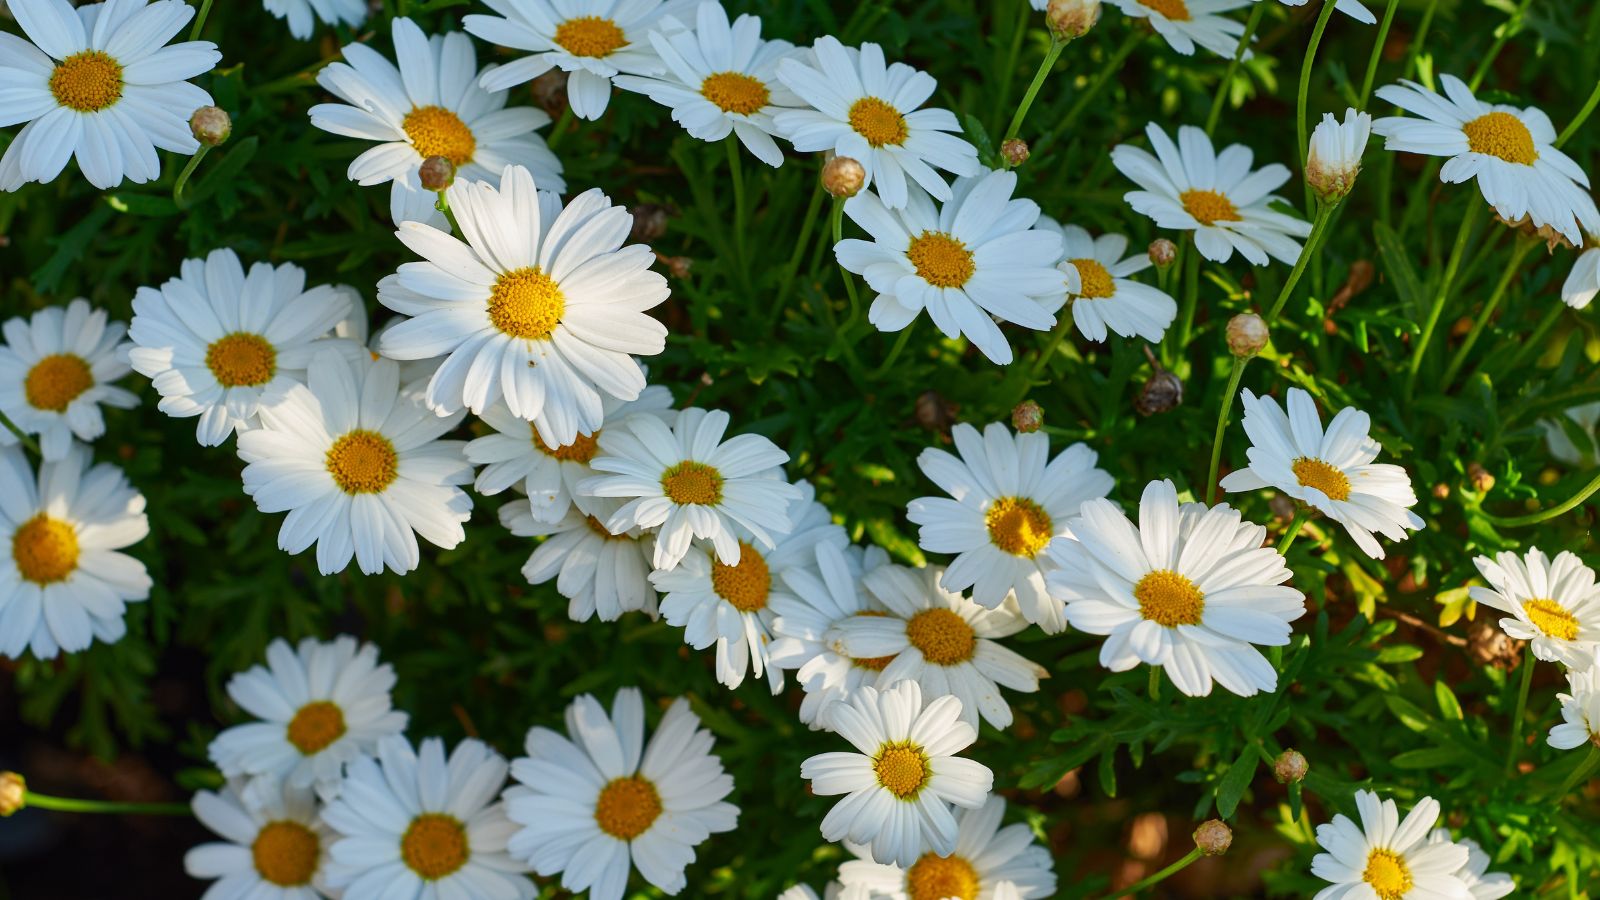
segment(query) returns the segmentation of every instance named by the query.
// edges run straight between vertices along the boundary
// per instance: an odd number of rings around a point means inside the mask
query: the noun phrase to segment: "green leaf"
[[[1374,223],[1374,234],[1383,264],[1383,271],[1393,285],[1401,301],[1406,304],[1414,315],[1420,318],[1425,313],[1422,283],[1411,263],[1411,252],[1407,249],[1394,229],[1380,221]]]
[[[1435,695],[1442,716],[1447,720],[1460,721],[1464,720],[1464,714],[1458,698],[1447,684],[1442,680],[1437,680],[1435,684]]]
[[[1217,790],[1217,811],[1223,819],[1231,818],[1250,783],[1260,760],[1254,745],[1249,745],[1241,753],[1219,783]]]

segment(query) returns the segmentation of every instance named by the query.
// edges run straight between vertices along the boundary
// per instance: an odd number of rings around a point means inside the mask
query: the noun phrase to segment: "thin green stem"
[[[189,201],[185,196],[185,190],[190,178],[202,160],[211,149],[211,145],[202,143],[197,151],[188,161],[180,172],[173,188],[172,197],[174,204],[179,210],[188,209]]]
[[[445,191],[438,191],[435,208],[444,215],[453,233],[458,236],[462,235],[462,231],[449,205],[446,193]]]
[[[1538,352],[1548,334],[1563,316],[1568,308],[1562,303],[1553,303],[1534,330],[1521,344],[1513,356],[1509,365],[1505,367],[1504,372],[1513,372],[1519,367],[1529,354]]]
[[[1050,47],[1037,70],[1029,86],[1013,116],[1002,140],[1002,147],[1005,142],[1016,138],[1026,117],[1042,86],[1068,42],[1052,35]],[[1012,165],[1008,158],[1002,160],[1003,167],[1009,169]]]
[[[1294,267],[1265,318],[1268,325],[1274,323],[1288,301],[1304,272],[1309,261],[1319,252],[1337,205],[1329,204],[1321,204],[1318,208],[1313,224],[1312,230],[1301,250]]]
[[[1535,665],[1531,644],[1527,649],[1522,665],[1523,671],[1511,726],[1511,736],[1504,768],[1504,776],[1509,777],[1514,773],[1522,741],[1523,723]]]
[[[1149,666],[1148,687],[1148,693],[1151,700],[1159,701],[1161,693],[1161,679],[1162,669],[1158,666]]]
[[[1187,867],[1201,857],[1203,851],[1197,846],[1181,859],[1152,875],[1113,895],[1107,900],[1119,900],[1123,898],[1136,896],[1141,892],[1161,882]]]
[[[1467,336],[1451,360],[1440,383],[1441,388],[1448,389],[1461,369],[1470,353],[1496,311],[1527,255],[1540,241],[1536,238],[1519,236],[1509,262]]]
[[[1591,92],[1584,105],[1576,116],[1559,135],[1554,145],[1558,150],[1582,126],[1600,103],[1600,80],[1597,80],[1595,87]]]
[[[1367,102],[1371,96],[1379,61],[1399,5],[1399,0],[1389,0],[1379,27],[1367,65],[1357,106],[1361,109],[1365,109]]]
[[[1130,29],[1129,33],[1117,50],[1107,59],[1088,86],[1079,95],[1067,112],[1056,124],[1041,143],[1041,147],[1052,143],[1071,127],[1089,104],[1105,86],[1138,44],[1143,36],[1138,29]]]
[[[1191,339],[1198,301],[1198,277],[1200,262],[1200,254],[1192,232],[1186,238],[1182,249],[1183,261],[1183,297],[1180,328],[1176,350],[1179,354],[1186,349]]]
[[[1040,351],[1029,368],[1028,373],[1015,396],[1007,404],[1013,407],[1024,399],[1032,386],[1054,356],[1066,335],[1073,326],[1072,306],[1068,304],[1059,313],[1057,323],[1050,333],[1045,345]]]
[[[1232,58],[1217,88],[1205,127],[1206,134],[1211,137],[1219,119],[1229,89],[1252,39],[1263,17],[1267,5],[1259,2],[1254,4]]]
[[[847,331],[855,324],[860,314],[860,304],[853,275],[841,262],[839,268],[846,290],[850,304],[850,313],[840,331]],[[830,218],[830,228],[835,248],[842,240],[842,229],[844,198],[835,198]]]
[[[793,287],[801,260],[807,247],[821,207],[824,192],[819,181],[812,192],[799,235],[791,255],[783,270],[783,274],[773,306],[768,316],[766,331],[770,332],[779,320]]]
[[[1600,489],[1600,475],[1598,475],[1575,495],[1557,506],[1519,517],[1501,518],[1484,512],[1485,518],[1498,527],[1503,528],[1523,527],[1540,523],[1556,517],[1567,512],[1581,504]]]
[[[1012,21],[1011,39],[1005,61],[1000,69],[999,102],[991,114],[997,117],[990,121],[998,121],[998,115],[1009,103],[1012,86],[1011,78],[1017,64],[1031,11],[1028,4],[1025,0],[1018,5],[1022,15],[1016,15],[1017,10],[1011,10],[1007,17]],[[1002,12],[1003,4],[995,3],[996,19],[1006,14]]]
[[[1405,396],[1411,396],[1421,369],[1421,364],[1430,343],[1469,242],[1472,231],[1480,212],[1480,205],[1469,200],[1470,205],[1463,215],[1448,263],[1436,292],[1421,334],[1413,347],[1406,383]]]
[[[1569,795],[1576,786],[1587,779],[1600,764],[1600,746],[1591,745],[1585,758],[1563,782],[1560,788],[1553,796],[1558,800]]]
[[[1282,555],[1286,557],[1291,547],[1309,516],[1307,508],[1297,506],[1296,513],[1293,519],[1277,545],[1276,549]]]
[[[188,816],[193,814],[188,804],[170,803],[118,802],[56,797],[27,790],[24,796],[24,806],[65,812],[119,814]]]
[[[26,433],[9,418],[4,412],[0,410],[0,425],[15,436],[17,440],[30,450],[36,455],[42,456],[40,446],[33,437]]]
[[[734,241],[736,264],[739,270],[739,282],[747,286],[749,282],[747,267],[746,239],[748,214],[744,176],[738,138],[730,134],[724,141],[727,151],[730,176],[733,187],[735,212],[734,219],[735,234]]]
[[[1469,89],[1475,92],[1479,89],[1483,80],[1508,41],[1521,30],[1523,14],[1533,0],[1524,0],[1501,27],[1495,40],[1481,58],[1475,71],[1468,82]]]
[[[1216,503],[1222,443],[1235,395],[1251,357],[1232,357],[1229,379],[1222,398],[1215,428],[1206,487],[1205,500],[1208,505]]]
[[[191,41],[198,40],[206,22],[212,5],[213,0],[202,0],[201,6],[195,19],[188,38]]]
[[[912,333],[921,317],[919,317],[900,330],[888,354],[879,366],[868,373],[867,378],[874,381],[880,379],[890,371],[893,365],[906,346]]]
[[[573,111],[569,103],[563,110],[561,115],[552,128],[546,143],[549,149],[553,151],[557,150],[566,136],[574,130],[573,126],[574,116]]]
[[[1303,166],[1307,158],[1309,125],[1307,112],[1309,84],[1317,52],[1328,23],[1336,8],[1336,4],[1330,0],[1324,0],[1323,8],[1318,18],[1308,47],[1304,55],[1297,94],[1297,112],[1296,117],[1297,133],[1298,159]],[[1312,205],[1312,192],[1308,183],[1305,188],[1307,209]]]

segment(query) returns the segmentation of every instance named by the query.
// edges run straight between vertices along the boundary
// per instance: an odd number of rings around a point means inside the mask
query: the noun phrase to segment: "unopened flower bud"
[[[1338,122],[1331,113],[1325,115],[1310,137],[1306,167],[1306,178],[1313,191],[1325,202],[1335,203],[1343,199],[1352,189],[1361,168],[1361,162],[1371,130],[1372,120],[1369,114],[1348,108],[1343,123]]]
[[[1194,844],[1207,856],[1219,856],[1225,854],[1231,845],[1232,839],[1231,829],[1221,821],[1213,818],[1201,824],[1193,834]]]
[[[867,173],[861,163],[851,157],[835,156],[824,165],[821,177],[824,189],[834,198],[847,198],[855,196],[864,187]]]
[[[928,390],[919,395],[915,404],[915,417],[918,424],[926,430],[938,433],[947,433],[956,420],[958,407],[933,390]]]
[[[1496,482],[1495,477],[1478,462],[1470,462],[1465,473],[1474,490],[1480,493],[1485,493],[1492,489]]]
[[[1183,393],[1183,383],[1175,374],[1163,368],[1154,372],[1146,382],[1135,402],[1136,411],[1141,415],[1148,416],[1168,411],[1181,404]]]
[[[1225,332],[1227,344],[1232,354],[1240,358],[1249,358],[1258,354],[1269,343],[1270,335],[1266,323],[1260,316],[1253,313],[1242,313],[1231,318],[1227,324]]]
[[[1052,32],[1061,40],[1070,40],[1083,36],[1098,23],[1101,12],[1101,0],[1050,0],[1046,11],[1047,21]]]
[[[1293,749],[1287,749],[1275,759],[1273,768],[1276,779],[1283,784],[1297,783],[1304,780],[1309,769],[1308,761],[1302,754]]]
[[[26,806],[26,781],[20,774],[10,771],[0,772],[0,817],[9,817]]]
[[[568,73],[556,67],[533,79],[530,85],[530,91],[535,102],[552,118],[559,118],[565,111],[568,105],[568,95],[567,86],[569,78]]]
[[[1020,139],[1013,138],[1003,141],[1001,149],[1001,154],[1010,166],[1014,167],[1025,163],[1031,154],[1028,144]]]
[[[1442,500],[1448,499],[1451,493],[1451,489],[1448,484],[1441,482],[1434,485],[1432,489],[1432,496],[1437,499]]]
[[[1177,246],[1171,241],[1164,238],[1158,238],[1150,243],[1148,250],[1148,256],[1153,265],[1161,269],[1165,269],[1174,263],[1177,257]]]
[[[690,276],[694,260],[685,256],[674,256],[666,260],[669,273],[673,278],[681,280],[686,279]]]
[[[203,146],[214,147],[226,142],[231,134],[232,125],[231,118],[227,112],[215,106],[206,106],[196,109],[190,120],[190,127],[193,135]]]
[[[435,155],[426,158],[419,168],[419,178],[422,188],[431,192],[444,191],[450,187],[454,180],[457,169],[451,160],[443,156]]]
[[[1039,431],[1043,427],[1044,415],[1041,405],[1032,400],[1025,400],[1014,408],[1012,412],[1012,425],[1019,433],[1031,433]]]
[[[669,217],[666,208],[658,204],[646,203],[632,208],[633,224],[630,238],[635,242],[648,244],[665,234]]]

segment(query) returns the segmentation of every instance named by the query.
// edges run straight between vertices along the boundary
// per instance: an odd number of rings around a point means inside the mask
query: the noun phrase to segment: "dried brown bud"
[[[1269,500],[1269,508],[1275,517],[1282,520],[1286,523],[1294,517],[1297,511],[1295,501],[1287,495],[1280,492],[1273,495]]]
[[[568,73],[558,68],[553,68],[531,81],[530,88],[533,99],[551,118],[558,118],[566,109],[568,105],[567,83],[569,78]]]
[[[1032,400],[1025,400],[1014,408],[1012,412],[1012,425],[1019,433],[1031,433],[1039,431],[1043,427],[1044,415],[1042,407],[1036,402]]]
[[[1263,318],[1253,313],[1242,313],[1230,318],[1225,331],[1227,344],[1232,354],[1240,358],[1248,358],[1256,355],[1268,344],[1270,337],[1269,330]]]
[[[1101,14],[1101,0],[1050,0],[1046,11],[1047,21],[1052,32],[1061,40],[1072,40],[1082,36],[1092,29],[1098,22]]]
[[[835,156],[826,163],[822,170],[821,179],[825,190],[834,198],[847,198],[855,196],[864,186],[866,179],[866,172],[861,163],[851,157]]]
[[[659,204],[645,203],[634,207],[632,211],[633,221],[631,240],[640,243],[651,243],[663,235],[666,230],[669,217],[667,209]]]
[[[915,417],[918,424],[926,430],[938,433],[947,432],[954,423],[959,410],[957,406],[947,400],[935,391],[929,390],[918,396],[915,406]]]
[[[1214,818],[1203,823],[1195,830],[1193,836],[1196,846],[1207,856],[1219,856],[1225,854],[1231,845],[1232,839],[1231,829],[1221,821]]]
[[[681,280],[689,278],[692,270],[693,260],[685,256],[675,256],[666,259],[668,270],[671,277]]]
[[[1025,163],[1031,154],[1028,144],[1021,139],[1013,138],[1003,141],[1001,149],[1001,154],[1010,166],[1014,167]]]
[[[1490,665],[1505,671],[1512,671],[1522,660],[1524,642],[1513,639],[1486,618],[1481,618],[1470,627],[1467,637],[1469,654],[1480,665]]]
[[[1300,782],[1305,778],[1309,768],[1308,762],[1302,754],[1293,749],[1287,749],[1277,757],[1274,763],[1274,774],[1278,782],[1285,784]]]
[[[227,112],[215,106],[206,106],[196,109],[190,120],[190,127],[193,135],[203,146],[214,147],[226,142],[231,134],[232,125],[231,118]]]
[[[1432,489],[1432,496],[1437,499],[1442,500],[1448,499],[1451,493],[1451,489],[1448,484],[1441,482],[1434,485]]]
[[[10,771],[0,772],[0,817],[9,817],[26,806],[26,781],[20,774]]]
[[[438,192],[448,189],[454,181],[456,170],[454,163],[447,157],[435,155],[426,158],[419,167],[419,179],[422,187],[427,191]]]
[[[1478,462],[1471,462],[1467,468],[1467,477],[1474,490],[1480,493],[1485,493],[1492,489],[1496,482],[1496,478]]]
[[[1147,416],[1168,411],[1181,404],[1183,393],[1183,384],[1180,379],[1160,365],[1146,345],[1145,352],[1154,370],[1135,401],[1135,409],[1140,415]]]
[[[1163,269],[1173,264],[1177,257],[1177,246],[1171,241],[1164,238],[1158,238],[1150,243],[1148,247],[1148,257],[1155,266]]]

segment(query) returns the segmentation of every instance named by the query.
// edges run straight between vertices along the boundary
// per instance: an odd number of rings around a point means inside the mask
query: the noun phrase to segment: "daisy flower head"
[[[776,547],[777,538],[792,529],[788,505],[804,496],[801,487],[787,483],[782,468],[790,457],[763,435],[744,434],[723,440],[731,417],[722,410],[683,409],[671,425],[651,416],[636,416],[600,434],[599,453],[589,464],[600,474],[581,483],[578,492],[591,496],[623,499],[625,504],[604,523],[614,534],[633,529],[658,529],[652,556],[655,569],[672,570],[688,555],[694,538],[710,541],[722,566],[737,567],[746,543],[768,551]]]
[[[770,607],[774,615],[770,628],[775,638],[767,650],[768,663],[775,668],[794,671],[805,693],[797,717],[814,731],[824,728],[819,715],[832,701],[846,699],[862,686],[876,686],[879,675],[893,657],[854,658],[836,651],[832,640],[839,625],[854,616],[887,616],[887,609],[861,586],[861,574],[888,563],[887,554],[880,548],[840,547],[827,541],[816,544],[814,565],[787,567],[780,576],[788,591],[772,595]]]
[[[800,884],[792,886],[786,889],[777,896],[776,900],[842,900],[841,887],[837,882],[831,882],[825,886],[824,892],[820,897],[815,890],[808,885]]]
[[[111,189],[126,181],[143,184],[161,176],[157,148],[192,156],[200,147],[187,124],[195,109],[213,104],[209,94],[186,81],[213,69],[222,55],[210,41],[189,41],[166,46],[191,20],[195,8],[179,0],[108,0],[75,8],[65,0],[13,0],[10,9],[27,38],[0,35],[0,83],[7,85],[6,102],[0,109],[0,127],[25,123],[0,159],[0,190],[15,191],[26,182],[51,182],[74,156],[85,178],[96,188]]]
[[[840,864],[841,900],[930,900],[934,898],[990,898],[994,900],[1034,900],[1054,896],[1058,885],[1049,850],[1035,843],[1027,824],[1017,823],[1001,828],[1007,802],[1000,795],[991,795],[979,808],[956,810],[958,829],[954,852],[947,855],[925,852],[909,867],[875,862],[865,847],[849,847],[858,858]]]
[[[1241,697],[1277,689],[1277,673],[1255,645],[1282,646],[1289,642],[1292,622],[1305,614],[1303,593],[1284,584],[1293,576],[1280,553],[1264,544],[1266,528],[1242,520],[1240,513],[1226,505],[1180,504],[1172,481],[1150,481],[1142,494],[1136,526],[1108,499],[1086,503],[1067,536],[1053,543],[1049,552],[1057,567],[1047,578],[1053,595],[1066,602],[1066,619],[1079,631],[1108,636],[1100,651],[1101,664],[1112,671],[1126,671],[1141,663],[1161,667],[1186,696],[1208,696],[1215,682]]]
[[[1419,117],[1383,117],[1374,122],[1372,131],[1385,137],[1385,149],[1449,158],[1440,169],[1440,181],[1453,184],[1476,179],[1485,199],[1505,222],[1516,224],[1527,218],[1534,227],[1560,233],[1571,245],[1582,246],[1583,232],[1600,233],[1600,212],[1589,192],[1589,178],[1579,165],[1553,145],[1558,135],[1546,113],[1534,107],[1521,108],[1479,101],[1467,85],[1452,75],[1440,74],[1444,96],[1411,80],[1379,88],[1377,97]]]
[[[618,87],[644,94],[672,111],[672,116],[691,136],[704,141],[719,141],[734,133],[749,152],[770,166],[780,167],[784,156],[772,136],[780,134],[773,117],[783,109],[804,106],[804,102],[777,79],[778,62],[794,52],[793,44],[779,40],[761,40],[761,19],[745,13],[731,23],[721,3],[709,0],[696,6],[694,30],[652,30],[647,37],[664,65],[661,73],[654,77],[622,74],[614,79]]]
[[[533,422],[546,446],[561,447],[574,443],[580,433],[594,434],[604,423],[603,396],[634,401],[645,388],[645,376],[634,355],[657,355],[664,349],[666,328],[644,313],[668,297],[666,278],[648,269],[655,257],[646,245],[623,245],[632,228],[632,215],[594,188],[563,205],[559,195],[539,189],[529,170],[515,165],[504,170],[499,185],[458,180],[446,192],[463,239],[421,222],[402,222],[397,237],[425,261],[408,263],[379,283],[379,302],[410,318],[389,328],[379,338],[379,353],[399,361],[446,357],[427,385],[426,403],[442,415],[466,408],[479,415],[501,398],[512,415]]]
[[[847,239],[836,244],[835,254],[842,267],[861,275],[878,295],[869,309],[869,320],[882,332],[902,331],[924,310],[947,338],[966,337],[997,365],[1010,363],[1013,353],[995,318],[1039,331],[1052,328],[1060,301],[1061,274],[1053,267],[1062,250],[1059,234],[1034,227],[1040,210],[1033,201],[1011,197],[1016,186],[1016,173],[996,170],[978,177],[958,179],[942,206],[918,189],[894,209],[883,195],[865,191],[847,200],[843,209],[871,240]]]
[[[1369,10],[1358,0],[1326,0],[1334,5],[1336,10],[1345,14],[1364,24],[1375,24],[1377,20],[1373,13]],[[1308,0],[1278,0],[1284,5],[1294,7],[1305,6]],[[1255,2],[1262,2],[1262,0],[1255,0]]]
[[[1057,266],[1063,280],[1056,290],[1064,290],[1076,330],[1090,341],[1103,342],[1110,333],[1158,342],[1177,316],[1177,303],[1172,297],[1157,288],[1134,281],[1129,277],[1152,266],[1148,252],[1127,256],[1128,237],[1112,233],[1093,238],[1085,229],[1075,225],[1063,225],[1048,217],[1040,217],[1038,228],[1060,234],[1065,256]]]
[[[254,426],[265,393],[278,392],[302,380],[318,341],[352,312],[351,294],[329,284],[305,289],[305,271],[292,264],[254,263],[247,274],[232,249],[217,249],[203,259],[184,259],[178,276],[157,288],[139,287],[133,302],[134,316],[127,331],[133,345],[126,354],[133,369],[149,378],[161,397],[158,409],[172,417],[197,417],[197,439],[202,446],[218,446],[238,429]]]
[[[1600,246],[1585,249],[1579,256],[1561,289],[1561,297],[1564,303],[1573,309],[1582,309],[1588,306],[1600,291]]]
[[[332,834],[320,818],[316,796],[311,789],[277,781],[252,804],[233,784],[218,792],[201,790],[190,801],[196,819],[223,840],[195,846],[186,853],[183,864],[190,877],[215,881],[204,894],[204,900],[318,900],[329,895],[323,875]]]
[[[974,602],[993,610],[1013,595],[1026,619],[1055,634],[1066,626],[1060,602],[1048,596],[1045,585],[1047,558],[1043,552],[1054,537],[1068,533],[1067,524],[1086,501],[1107,496],[1114,484],[1109,474],[1097,466],[1097,453],[1078,442],[1050,459],[1048,437],[1042,432],[1014,434],[1001,423],[989,423],[981,436],[973,426],[961,422],[950,431],[959,457],[936,447],[923,450],[917,461],[924,474],[950,497],[921,497],[908,504],[908,519],[920,526],[919,545],[930,552],[957,554],[939,580],[945,591],[960,592],[971,588]]]
[[[368,12],[367,5],[363,0],[263,0],[263,4],[268,13],[277,18],[286,20],[292,37],[305,41],[312,37],[317,21],[330,25],[342,24],[354,27],[365,21]]]
[[[500,523],[516,536],[544,538],[520,570],[530,584],[543,584],[554,579],[557,591],[569,601],[567,614],[574,622],[584,622],[597,615],[600,621],[617,621],[625,611],[642,611],[653,619],[658,615],[658,595],[650,580],[652,538],[636,529],[614,534],[603,523],[622,504],[607,498],[586,498],[589,514],[570,506],[560,520],[552,523],[537,517],[528,499],[514,500],[499,507]]]
[[[1448,828],[1437,828],[1429,836],[1429,843],[1433,845],[1453,843],[1466,849],[1468,853],[1467,862],[1453,874],[1466,885],[1473,900],[1497,900],[1515,891],[1516,883],[1509,874],[1486,872],[1493,859],[1477,842],[1469,838],[1453,839]]]
[[[1352,406],[1340,410],[1323,430],[1312,396],[1297,387],[1288,389],[1287,415],[1274,399],[1243,390],[1244,428],[1251,441],[1247,467],[1234,471],[1221,480],[1220,485],[1227,493],[1271,487],[1317,510],[1343,526],[1358,546],[1372,558],[1383,559],[1385,554],[1373,533],[1398,541],[1406,540],[1408,530],[1422,529],[1424,521],[1409,509],[1418,501],[1405,470],[1398,465],[1374,463],[1381,447],[1370,435],[1370,416]]]
[[[980,716],[997,729],[1009,727],[1014,715],[1000,692],[1001,686],[1025,693],[1037,692],[1040,679],[1049,676],[1045,669],[997,642],[1021,631],[1029,624],[1011,600],[992,610],[939,586],[940,569],[915,570],[893,564],[876,568],[862,578],[866,590],[882,605],[887,614],[851,616],[839,622],[827,637],[835,653],[850,659],[888,659],[875,681],[880,690],[907,679],[918,682],[928,700],[949,694],[960,698],[962,720],[976,727]]]
[[[716,648],[717,679],[730,689],[739,687],[748,671],[759,677],[766,676],[773,695],[783,690],[783,670],[768,660],[775,614],[772,602],[795,600],[784,577],[793,570],[810,570],[817,563],[816,548],[823,543],[841,549],[849,543],[843,527],[833,524],[828,510],[816,501],[810,483],[799,482],[800,496],[788,505],[789,530],[766,552],[742,538],[739,543],[737,564],[724,564],[713,545],[692,549],[677,566],[651,573],[650,580],[663,595],[661,614],[670,625],[684,628],[684,642],[696,649]]]
[[[416,568],[420,560],[417,535],[446,550],[462,542],[473,501],[459,486],[472,481],[472,468],[462,453],[462,442],[439,440],[464,417],[464,413],[439,418],[422,403],[420,384],[402,389],[396,362],[364,356],[349,361],[334,349],[323,349],[311,362],[305,384],[293,384],[261,405],[260,427],[239,435],[238,453],[247,464],[242,474],[245,492],[267,513],[288,512],[279,532],[279,548],[296,555],[315,543],[318,568],[325,575],[343,571],[354,557],[361,572],[373,575],[386,569],[403,574]]]
[[[670,390],[660,385],[647,386],[634,401],[625,401],[609,396],[602,398],[602,428],[592,433],[580,432],[571,443],[552,447],[543,441],[536,426],[512,414],[502,400],[488,406],[480,417],[495,432],[470,441],[464,449],[468,460],[481,468],[473,486],[484,496],[497,494],[512,486],[521,486],[528,495],[533,516],[545,522],[560,522],[573,506],[586,513],[595,499],[579,494],[577,486],[594,472],[588,465],[598,451],[598,433],[636,414],[654,415],[669,426],[676,417]]]
[[[1174,50],[1185,56],[1192,55],[1197,45],[1223,57],[1233,58],[1244,31],[1244,23],[1221,14],[1252,4],[1256,0],[1107,0],[1128,17],[1144,19]],[[1253,56],[1247,48],[1242,58],[1248,60]]]
[[[110,383],[132,371],[121,356],[129,346],[122,340],[127,327],[121,322],[109,322],[106,311],[92,309],[86,299],[72,300],[66,307],[48,307],[28,318],[14,317],[0,326],[5,343],[0,345],[0,409],[23,433],[36,434],[44,459],[51,461],[63,459],[75,439],[90,443],[105,432],[101,405],[130,410],[139,404],[135,395]],[[16,442],[9,429],[0,429],[0,445]]]
[[[523,866],[507,855],[507,842],[516,829],[497,798],[505,782],[508,766],[504,758],[477,739],[465,739],[447,756],[441,738],[425,738],[416,751],[403,736],[383,737],[372,756],[361,756],[350,762],[337,798],[324,807],[323,819],[338,836],[328,851],[327,882],[341,891],[342,900],[437,900],[456,896],[531,900],[537,893]]]
[[[508,842],[511,855],[528,863],[541,877],[562,873],[562,887],[572,892],[587,890],[590,900],[621,900],[632,869],[665,893],[676,896],[686,887],[685,867],[695,859],[695,849],[712,835],[736,828],[739,809],[725,800],[735,785],[713,750],[713,738],[683,698],[674,699],[648,742],[644,740],[645,720],[643,698],[638,688],[623,688],[615,694],[610,715],[592,695],[581,695],[566,709],[566,737],[542,726],[529,729],[524,756],[513,761],[511,772],[517,784],[505,791],[505,804],[517,829]]]
[[[1361,162],[1371,131],[1372,117],[1368,114],[1349,107],[1342,123],[1328,112],[1310,135],[1305,172],[1306,181],[1324,202],[1338,202],[1350,192],[1361,169]]]
[[[1452,842],[1430,843],[1428,833],[1440,815],[1440,804],[1431,798],[1422,798],[1402,821],[1394,800],[1380,800],[1375,792],[1361,790],[1354,793],[1360,825],[1341,813],[1316,829],[1317,841],[1324,850],[1313,858],[1310,872],[1332,884],[1318,892],[1313,900],[1355,900],[1375,897],[1384,900],[1472,900],[1468,887],[1455,873],[1469,862],[1468,849]]]
[[[980,763],[955,755],[976,740],[977,729],[962,719],[960,699],[946,695],[924,705],[921,687],[913,680],[882,690],[864,686],[848,699],[831,703],[823,712],[825,724],[852,744],[858,752],[826,752],[804,760],[800,771],[816,796],[846,795],[823,819],[820,830],[825,840],[870,845],[873,860],[910,868],[927,852],[946,857],[956,851],[959,828],[951,807],[980,808],[985,802],[993,785],[993,772]]]
[[[1565,750],[1575,749],[1589,742],[1600,748],[1600,666],[1593,666],[1581,672],[1568,672],[1569,693],[1558,694],[1563,722],[1552,727],[1547,738],[1550,746]]]
[[[312,126],[334,134],[378,143],[351,162],[347,177],[364,186],[390,183],[391,216],[396,224],[417,220],[447,230],[446,217],[436,209],[437,195],[421,186],[419,167],[428,157],[441,156],[453,163],[457,180],[492,182],[504,168],[513,164],[528,169],[544,190],[563,191],[562,165],[535,130],[550,123],[550,116],[533,107],[507,107],[508,93],[481,88],[472,39],[458,31],[429,37],[409,18],[396,18],[391,25],[397,65],[364,43],[356,42],[343,48],[343,61],[328,65],[317,74],[318,84],[345,102],[317,104],[309,110]]]
[[[228,695],[240,708],[260,720],[224,729],[209,745],[208,756],[227,778],[250,779],[242,793],[251,803],[273,794],[280,782],[293,789],[315,788],[324,796],[336,795],[345,764],[360,756],[372,753],[380,739],[403,732],[409,716],[392,708],[391,693],[397,678],[391,665],[378,663],[378,648],[344,635],[326,643],[307,637],[294,648],[281,637],[267,647],[266,662],[234,675],[227,685]]]
[[[1216,153],[1210,139],[1200,127],[1180,126],[1176,145],[1159,125],[1150,123],[1145,130],[1155,154],[1123,143],[1112,150],[1112,161],[1118,170],[1142,188],[1123,195],[1133,209],[1154,221],[1158,227],[1193,232],[1196,249],[1208,260],[1226,263],[1236,250],[1254,266],[1267,266],[1270,257],[1291,265],[1297,261],[1302,247],[1296,239],[1310,235],[1311,223],[1270,208],[1283,199],[1269,193],[1289,180],[1290,169],[1276,162],[1252,171],[1253,152],[1239,143]]]
[[[888,208],[899,209],[909,202],[908,179],[940,201],[952,198],[951,188],[936,168],[957,176],[975,176],[983,172],[975,147],[959,136],[962,127],[949,109],[919,107],[930,98],[938,85],[930,75],[902,63],[886,63],[881,46],[864,42],[859,48],[846,47],[830,35],[815,41],[809,57],[800,53],[778,62],[777,77],[810,108],[779,111],[774,117],[776,128],[801,152],[830,152],[857,160],[865,169],[864,187],[872,186]]]
[[[666,68],[647,37],[653,30],[676,31],[684,27],[674,16],[687,17],[696,0],[485,0],[485,4],[498,15],[466,15],[463,25],[469,33],[494,45],[525,51],[529,54],[482,76],[480,82],[485,90],[502,91],[536,78],[556,67],[568,73],[567,96],[573,113],[583,119],[598,120],[608,107],[613,79],[620,73],[656,75]]]
[[[142,562],[119,551],[146,538],[149,530],[144,497],[130,485],[121,470],[109,464],[92,465],[88,448],[74,444],[60,460],[41,462],[36,475],[20,446],[0,447],[0,546],[11,550],[0,562],[0,655],[16,659],[28,648],[38,660],[83,650],[95,640],[112,644],[124,636],[126,604],[146,600],[153,584]]]
[[[1473,562],[1489,585],[1469,588],[1470,599],[1507,614],[1498,621],[1505,633],[1518,640],[1529,641],[1534,655],[1544,661],[1559,662],[1574,671],[1585,671],[1595,666],[1597,644],[1600,640],[1600,590],[1596,584],[1596,574],[1573,553],[1563,550],[1552,560],[1534,546],[1523,557],[1511,552],[1476,557]]]

